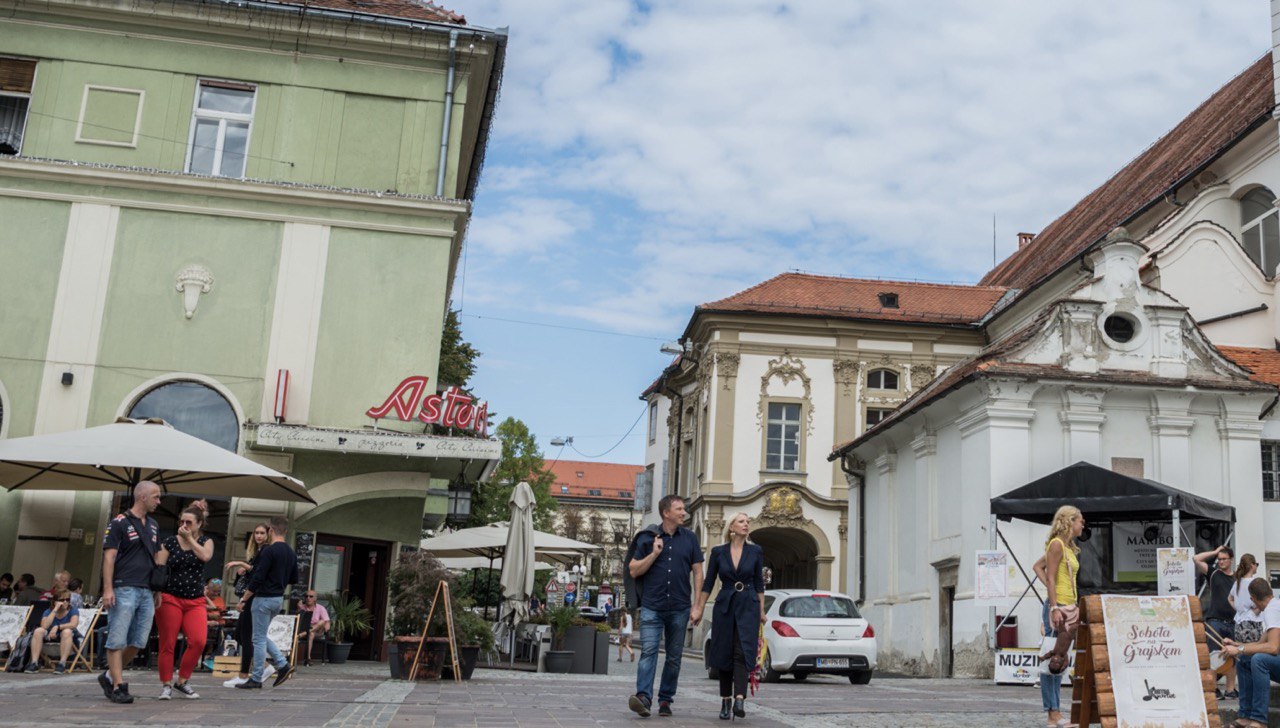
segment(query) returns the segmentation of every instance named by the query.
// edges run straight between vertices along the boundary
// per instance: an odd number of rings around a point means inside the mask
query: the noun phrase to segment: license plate
[[[816,663],[816,667],[821,668],[846,668],[849,666],[849,662],[847,658],[817,658]]]

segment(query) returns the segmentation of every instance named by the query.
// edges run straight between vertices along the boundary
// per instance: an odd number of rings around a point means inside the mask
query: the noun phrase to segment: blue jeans
[[[690,609],[666,611],[656,611],[641,606],[639,621],[640,638],[642,651],[637,670],[636,693],[652,700],[652,689],[656,671],[660,643],[665,629],[665,648],[666,654],[659,691],[659,702],[672,702],[676,692],[681,664],[685,634],[690,617]]]
[[[121,650],[128,646],[140,649],[144,649],[151,631],[155,608],[154,594],[149,588],[121,586],[114,589],[116,604],[108,611],[108,633],[105,647],[109,650]]]
[[[1270,681],[1280,682],[1280,656],[1265,654],[1253,654],[1236,658],[1236,664],[1240,705],[1239,716],[1266,724],[1268,720]]]
[[[268,632],[270,624],[281,608],[283,597],[269,597],[255,596],[251,603],[254,654],[251,679],[261,683],[265,670],[265,659],[269,655],[278,670],[282,670],[287,663],[285,656],[272,640],[268,639]]]
[[[1055,675],[1050,673],[1041,672],[1039,676],[1043,710],[1048,711],[1060,711],[1060,706],[1062,674]],[[1051,627],[1048,602],[1043,603],[1042,618],[1045,636],[1050,637],[1056,636],[1056,632]]]

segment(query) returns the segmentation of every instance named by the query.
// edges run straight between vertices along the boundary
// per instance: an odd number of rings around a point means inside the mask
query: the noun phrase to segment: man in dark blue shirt
[[[639,623],[642,653],[637,670],[637,691],[629,700],[629,708],[643,717],[649,717],[660,642],[664,640],[666,655],[659,691],[659,715],[670,716],[680,670],[685,632],[690,621],[697,625],[702,611],[693,606],[691,598],[694,583],[701,584],[703,555],[698,537],[682,525],[687,515],[683,498],[668,494],[659,501],[659,510],[662,520],[660,530],[651,536],[641,535],[629,568],[630,575],[635,579],[641,595]]]
[[[288,530],[288,521],[283,517],[277,516],[270,519],[271,543],[259,553],[239,607],[242,612],[248,607],[252,616],[253,648],[253,665],[250,679],[235,686],[241,689],[260,689],[265,675],[265,658],[270,656],[277,669],[274,686],[279,686],[293,675],[295,668],[268,635],[271,622],[280,612],[286,588],[298,581],[296,554],[285,541]]]

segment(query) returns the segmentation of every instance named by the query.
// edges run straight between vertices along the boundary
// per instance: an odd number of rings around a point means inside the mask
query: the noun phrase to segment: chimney
[[[1035,237],[1035,233],[1020,232],[1017,236],[1018,238],[1018,248],[1020,249],[1031,243]],[[1280,2],[1280,0],[1275,0],[1276,2]]]

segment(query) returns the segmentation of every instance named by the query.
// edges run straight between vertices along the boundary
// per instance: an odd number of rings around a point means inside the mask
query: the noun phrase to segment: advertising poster
[[[1036,685],[1041,677],[1039,648],[1003,648],[997,650],[994,674],[994,683],[1003,684]],[[1072,649],[1067,669],[1062,676],[1062,685],[1069,685],[1074,674],[1075,652]]]
[[[1195,570],[1192,562],[1193,550],[1188,546],[1178,548],[1160,548],[1157,552],[1157,570],[1158,592],[1161,596],[1195,595]]]
[[[1119,728],[1188,728],[1196,726],[1209,726],[1188,599],[1184,596],[1128,596],[1102,595],[1110,667]]]
[[[1157,582],[1157,549],[1174,547],[1171,523],[1117,522],[1112,525],[1113,580],[1117,582]],[[1183,527],[1194,534],[1195,521],[1182,521]]]
[[[989,550],[980,550],[976,552],[975,569],[975,603],[979,605],[1002,605],[1008,597],[1010,564],[1008,552]]]

